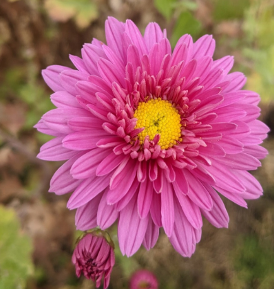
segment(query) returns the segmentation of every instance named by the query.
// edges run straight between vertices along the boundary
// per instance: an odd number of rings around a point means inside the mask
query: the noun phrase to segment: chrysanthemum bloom
[[[90,279],[96,282],[96,289],[100,286],[102,279],[104,279],[104,289],[108,287],[110,280],[110,275],[113,267],[115,263],[115,257],[113,248],[113,244],[109,243],[102,233],[97,231],[85,234],[78,242],[75,249],[72,257],[72,261],[75,266],[76,274],[79,278],[82,274],[88,279]]]
[[[74,191],[68,202],[68,209],[77,209],[76,218],[77,229],[84,230],[98,226],[105,230],[118,219],[118,238],[121,251],[129,257],[143,244],[147,250],[154,246],[158,238],[159,228],[163,228],[175,249],[183,256],[191,256],[201,237],[202,215],[217,227],[228,227],[229,218],[219,193],[242,207],[248,207],[244,199],[256,199],[263,193],[259,182],[247,171],[257,169],[267,152],[260,144],[267,135],[268,127],[257,119],[260,114],[258,103],[260,99],[257,93],[241,89],[245,83],[246,77],[240,72],[228,73],[233,65],[233,57],[229,56],[213,61],[215,42],[211,36],[206,35],[193,42],[191,35],[182,35],[173,51],[164,31],[155,23],[148,24],[143,37],[133,22],[128,20],[124,24],[113,18],[106,20],[106,44],[94,39],[91,44],[85,44],[82,50],[82,58],[69,56],[76,69],[53,65],[43,71],[44,80],[54,92],[50,98],[57,108],[46,113],[35,127],[40,131],[56,137],[41,147],[38,157],[43,160],[58,161],[67,160],[52,177],[50,191],[60,195]]]
[[[156,277],[150,271],[146,270],[139,270],[133,274],[130,280],[130,289],[158,289],[158,282]]]

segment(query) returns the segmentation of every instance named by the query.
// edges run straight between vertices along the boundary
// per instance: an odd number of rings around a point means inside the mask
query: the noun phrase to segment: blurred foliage
[[[175,5],[177,2],[177,0],[154,0],[154,3],[159,12],[168,20],[170,19],[173,13],[174,7],[175,9]]]
[[[234,259],[235,272],[238,272],[233,277],[233,282],[237,285],[237,289],[248,289],[252,288],[269,289],[273,287],[274,281],[274,277],[273,273],[274,269],[274,252],[269,244],[265,243],[261,244],[257,236],[250,236],[240,236],[235,249],[233,257]]]
[[[197,20],[194,18],[193,14],[189,11],[186,11],[182,12],[177,20],[175,25],[173,31],[171,39],[171,43],[173,47],[175,46],[179,38],[184,34],[190,34],[194,37],[198,35],[201,31],[201,23]]]
[[[259,93],[262,99],[262,101],[267,102],[274,99],[274,43],[273,45],[264,50],[246,49],[243,50],[244,55],[254,61],[254,66],[255,68],[248,77],[247,82],[247,89],[253,90]]]
[[[201,25],[200,21],[196,19],[193,13],[197,8],[197,4],[195,1],[183,0],[154,0],[155,5],[159,12],[166,18],[168,22],[174,22],[171,38],[171,44],[173,48],[181,36],[186,33],[191,34],[195,39],[201,32]]]
[[[253,0],[248,10],[246,10],[243,26],[245,32],[248,48],[243,48],[243,54],[254,63],[254,67],[249,76],[247,82],[247,88],[256,91],[261,95],[262,101],[267,102],[274,98],[274,38],[269,27],[274,27],[274,6],[272,0],[267,0],[263,1],[257,0]]]
[[[0,242],[0,289],[21,289],[25,288],[27,278],[33,273],[33,266],[31,256],[32,246],[30,238],[22,233],[20,230],[20,225],[18,220],[15,214],[12,210],[4,208],[3,206],[0,206],[0,237],[1,235]]]
[[[45,7],[48,13],[52,18],[52,19],[57,21],[64,22],[72,18],[75,22],[79,28],[84,28],[88,27],[90,23],[98,18],[98,10],[96,5],[93,1],[89,0],[46,0]]]
[[[42,86],[38,82],[38,72],[36,67],[30,63],[27,67],[17,66],[9,69],[4,76],[4,80],[2,85],[0,87],[0,100],[5,102],[15,98],[20,99],[26,106],[26,121],[22,124],[22,128],[27,130],[32,128],[38,121],[44,113],[54,107],[50,101],[47,94]]]
[[[216,22],[222,21],[230,19],[242,18],[246,9],[248,8],[249,4],[249,0],[234,0],[224,1],[216,0],[212,0],[213,13],[213,17]]]

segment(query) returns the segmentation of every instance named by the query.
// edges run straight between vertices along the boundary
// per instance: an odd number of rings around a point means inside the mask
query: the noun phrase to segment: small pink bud
[[[147,270],[138,270],[140,271],[136,271],[132,276],[130,280],[130,289],[158,289],[158,283],[157,279],[154,274]]]
[[[75,266],[76,274],[79,278],[82,274],[88,279],[90,279],[96,282],[96,289],[100,286],[101,281],[104,276],[104,289],[108,287],[110,280],[110,275],[113,267],[115,263],[115,258],[112,241],[110,240],[109,236],[106,236],[106,233],[99,230],[95,230],[85,234],[78,242],[75,249],[72,257],[72,261]]]

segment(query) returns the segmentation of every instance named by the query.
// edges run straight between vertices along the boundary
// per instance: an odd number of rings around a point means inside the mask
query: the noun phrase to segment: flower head
[[[130,280],[130,289],[158,289],[158,282],[156,277],[150,271],[146,270],[139,270],[133,274]]]
[[[229,73],[233,65],[233,57],[227,56],[217,60],[212,59],[215,48],[215,40],[207,34],[194,42],[190,35],[182,35],[173,51],[164,31],[155,23],[148,24],[143,37],[133,22],[128,20],[124,24],[113,18],[106,20],[106,44],[94,39],[91,44],[84,44],[81,57],[69,56],[76,69],[53,65],[43,71],[44,80],[54,92],[50,98],[57,108],[46,113],[35,127],[40,131],[56,137],[41,147],[39,158],[52,161],[66,161],[52,177],[50,191],[60,195],[73,192],[68,202],[68,209],[76,209],[76,229],[85,230],[98,226],[104,230],[118,220],[118,237],[121,252],[131,257],[143,243],[147,250],[155,246],[161,226],[174,247],[181,255],[190,257],[201,237],[202,215],[217,227],[227,227],[230,220],[219,193],[242,207],[248,207],[244,199],[255,199],[262,195],[262,189],[259,183],[248,171],[257,169],[267,152],[260,144],[267,135],[268,127],[257,119],[260,114],[258,103],[260,99],[257,93],[241,89],[245,83],[245,76],[239,72]]]
[[[115,258],[114,251],[112,246],[100,232],[99,233],[95,231],[95,232],[85,234],[78,242],[75,249],[72,257],[72,261],[75,266],[76,274],[79,278],[82,274],[88,279],[90,279],[96,282],[96,288],[98,288],[103,278],[104,278],[104,289],[108,287],[110,279],[110,275],[115,262]]]

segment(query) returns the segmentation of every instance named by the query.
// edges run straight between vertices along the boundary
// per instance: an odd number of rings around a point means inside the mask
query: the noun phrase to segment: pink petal
[[[55,131],[51,129],[46,125],[42,119],[35,125],[34,124],[34,128],[35,128],[40,132],[48,135],[55,136],[62,136],[62,133],[58,132]]]
[[[228,154],[237,154],[242,152],[243,150],[243,144],[238,140],[234,138],[230,137],[226,135],[226,136],[219,140],[218,145]]]
[[[153,183],[148,179],[150,178],[146,178],[146,180],[140,184],[140,185],[137,202],[137,206],[139,215],[141,218],[141,219],[145,218],[148,214],[149,213],[153,195],[154,193],[153,187]]]
[[[81,50],[83,59],[88,72],[93,75],[99,75],[97,65],[99,59],[102,58],[106,58],[106,56],[102,48],[92,44],[85,44]]]
[[[123,46],[120,44],[123,43],[123,34],[125,30],[125,24],[120,22],[114,18],[112,17],[108,17],[108,19],[105,24],[105,31],[107,43],[110,48],[120,57],[120,59],[124,61],[125,58]]]
[[[161,212],[161,195],[154,192],[150,210],[151,216],[154,223],[156,225],[159,227],[162,227]]]
[[[262,195],[263,191],[263,190],[260,184],[255,177],[250,174],[249,172],[240,170],[236,170],[235,173],[235,177],[236,175],[245,187],[246,189],[245,196],[241,195],[246,199],[256,199],[260,197]]]
[[[104,158],[98,166],[96,170],[96,175],[98,176],[102,176],[107,174],[114,170],[122,161],[124,159],[124,155],[116,155],[112,152],[105,158]]]
[[[149,56],[150,65],[151,73],[152,74],[155,76],[157,75],[161,67],[162,61],[162,60],[166,54],[170,54],[171,52],[171,47],[169,42],[167,39],[163,39],[160,43],[154,44],[154,45],[150,51]]]
[[[207,210],[211,210],[211,209],[213,205],[212,199],[209,193],[202,183],[192,175],[192,173],[187,170],[184,171],[186,179],[189,185],[188,197],[198,206],[202,209]]]
[[[63,140],[63,144],[64,148],[65,148],[76,151],[93,149],[97,147],[96,143],[102,138],[106,136],[106,132],[102,130],[97,130],[93,129],[95,130],[82,131],[74,132],[70,134],[67,135]]]
[[[107,194],[105,193],[104,193],[99,205],[98,209],[97,218],[97,223],[99,227],[103,230],[104,230],[111,226],[116,220],[117,219],[119,214],[117,210],[115,209],[113,205],[108,205],[106,199]]]
[[[215,191],[214,189],[208,187],[208,191],[210,192],[213,202],[213,208],[209,211],[202,210],[203,214],[212,225],[218,228],[222,228],[223,227],[228,228],[229,218],[227,211],[223,202],[219,196]]]
[[[69,93],[65,91],[58,91],[51,95],[51,100],[54,105],[59,108],[80,108],[80,106],[77,100],[74,96]]]
[[[81,72],[76,70],[66,70],[62,72],[59,77],[62,85],[66,91],[73,95],[77,95],[76,84],[79,81],[87,80],[89,76],[89,74],[85,72]]]
[[[77,70],[85,72],[88,72],[88,70],[84,62],[80,57],[72,55],[69,55],[69,57],[71,61],[77,69]]]
[[[215,161],[214,162],[214,166],[211,166],[206,169],[214,176],[214,177],[216,181],[216,185],[219,187],[223,188],[230,191],[232,193],[240,193],[244,191],[245,189],[241,182],[238,180],[230,170],[230,169],[225,166],[222,165]]]
[[[225,165],[234,169],[245,170],[255,170],[261,165],[260,161],[256,158],[250,155],[244,153],[240,153],[238,154],[226,155],[226,157],[218,159],[219,162]]]
[[[90,115],[91,116],[82,117],[84,116],[74,117],[68,120],[68,126],[74,131],[82,131],[92,129],[100,129],[98,128],[102,127],[103,121]]]
[[[66,160],[74,156],[76,151],[72,151],[62,146],[62,143],[63,137],[57,137],[53,139],[44,144],[40,149],[40,153],[36,157],[43,160],[54,161],[61,161]]]
[[[194,234],[195,231],[186,218],[177,200],[174,204],[175,220],[174,229],[172,234],[169,239],[175,250],[183,256],[186,257],[190,257],[193,253],[195,249]]]
[[[60,82],[60,80],[59,76],[62,71],[66,70],[70,70],[70,68],[64,66],[56,65],[52,65],[46,68],[47,69],[42,70],[42,75],[44,79],[44,80],[50,88],[54,91],[63,91],[64,89]]]
[[[142,36],[139,30],[135,24],[130,20],[127,20],[125,26],[125,31],[131,40],[132,42],[138,49],[141,53],[141,55],[146,54],[147,54],[147,48],[145,44]]]
[[[234,62],[234,57],[232,56],[226,56],[224,57],[214,61],[213,64],[213,68],[218,67],[218,68],[223,70],[224,72],[224,74],[226,74],[230,71],[233,66]]]
[[[179,193],[175,191],[177,198],[179,202],[186,217],[191,225],[196,229],[197,229],[201,228],[203,224],[201,215],[200,208],[194,203],[190,200],[188,196],[184,196],[183,194],[179,194]]]
[[[107,157],[111,151],[109,150],[102,149],[98,148],[96,148],[83,155],[75,161],[71,168],[70,172],[74,179],[85,179],[94,176],[98,165],[101,161]]]
[[[136,192],[139,187],[139,183],[140,184],[137,179],[135,179],[132,184],[125,196],[119,201],[115,204],[115,207],[117,211],[120,211],[124,209],[128,204],[132,198],[135,194],[136,193],[137,195],[137,192]]]
[[[53,192],[58,195],[62,195],[71,192],[79,185],[81,181],[80,180],[76,180],[71,176],[70,171],[72,164],[80,157],[81,157],[82,153],[76,155],[63,164],[54,174],[52,178],[51,177],[49,192]]]
[[[42,116],[42,119],[47,126],[51,129],[63,134],[68,134],[73,132],[71,128],[67,124],[69,119],[71,118],[73,114],[77,114],[83,110],[81,109],[76,109],[78,108],[73,109],[67,108],[57,108],[59,109],[54,109],[49,111]],[[83,109],[84,113],[88,113],[84,110]]]
[[[135,196],[127,206],[127,207],[120,212],[120,216],[118,226],[118,238],[121,251],[123,255],[127,255],[129,257],[133,255],[140,247],[144,239],[146,232],[148,224],[148,217],[141,219],[138,214],[137,209],[137,201]]]
[[[144,239],[143,244],[146,249],[149,250],[154,247],[158,239],[159,235],[159,227],[155,225],[151,218],[149,218],[147,229]]]
[[[234,72],[226,76],[225,80],[230,81],[230,83],[228,87],[224,89],[224,93],[236,91],[242,88],[246,82],[246,78],[243,73],[238,72]]]
[[[124,64],[114,51],[109,47],[105,45],[102,46],[102,47],[108,59],[119,71],[121,75],[124,75],[125,73],[125,68]]]
[[[77,209],[75,217],[75,221],[76,229],[79,230],[83,231],[91,229],[96,227],[97,225],[97,212],[98,208],[102,195],[103,194],[99,194],[86,204],[82,206]]]
[[[125,84],[124,78],[125,76],[125,72],[120,70],[114,65],[109,61],[104,59],[100,59],[98,62],[98,70],[103,80],[105,80],[108,85],[111,86],[114,81],[123,87]]]
[[[172,236],[174,221],[174,207],[173,196],[174,192],[173,191],[172,186],[165,178],[163,186],[163,190],[161,193],[161,217],[162,223],[164,230],[168,237]]]
[[[204,56],[208,56],[212,57],[214,53],[215,47],[215,41],[212,36],[213,35],[205,35],[200,38],[194,43],[193,48],[194,51],[192,57],[197,59],[202,57]]]
[[[217,186],[215,186],[215,188],[217,191],[228,199],[240,206],[247,208],[247,204],[241,195],[242,194],[236,194],[232,192]],[[243,189],[242,193],[246,192]],[[229,189],[228,187],[227,189]]]
[[[113,204],[117,202],[123,198],[126,195],[135,179],[136,178],[137,164],[134,160],[130,159],[127,163],[123,168],[121,171],[119,166],[112,176],[110,182],[110,189],[108,193],[107,200],[108,204]],[[122,162],[120,166],[124,164]]]
[[[153,22],[152,22],[148,24],[145,30],[144,37],[144,41],[149,52],[155,43],[159,43],[165,37],[160,27],[157,23]]]
[[[263,147],[256,145],[253,145],[249,146],[245,146],[244,148],[244,152],[249,154],[250,155],[251,155],[259,159],[262,159],[266,157],[268,153],[268,151]]]
[[[87,203],[95,197],[106,188],[109,184],[110,176],[98,177],[95,176],[90,178],[83,181],[76,189],[71,196],[67,204],[68,209],[73,209],[78,208],[82,206]]]

